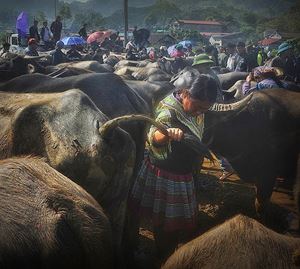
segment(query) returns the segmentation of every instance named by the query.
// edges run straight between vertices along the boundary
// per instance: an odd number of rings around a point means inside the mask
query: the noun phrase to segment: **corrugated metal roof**
[[[277,42],[282,39],[274,38],[265,38],[265,39],[258,41],[258,45],[259,44],[263,46],[267,46]]]

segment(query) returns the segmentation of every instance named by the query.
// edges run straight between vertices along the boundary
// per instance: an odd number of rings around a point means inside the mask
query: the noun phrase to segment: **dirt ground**
[[[197,197],[199,212],[199,235],[230,218],[237,214],[243,214],[253,218],[257,218],[254,205],[255,197],[255,187],[250,184],[243,183],[235,173],[222,182],[219,179],[222,173],[217,161],[213,163],[205,160],[199,178],[195,180],[195,185],[197,193]],[[262,221],[264,225],[280,233],[287,234],[298,237],[300,235],[296,232],[298,220],[298,217],[291,190],[283,188],[279,180],[274,189],[271,199],[271,204],[267,214]],[[160,268],[160,263],[157,258],[151,224],[149,221],[143,221],[140,228],[139,249],[136,254],[137,268],[150,269]]]

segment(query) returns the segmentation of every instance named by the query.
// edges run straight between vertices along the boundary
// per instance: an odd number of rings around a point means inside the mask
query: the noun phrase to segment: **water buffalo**
[[[100,64],[99,62],[95,61],[81,61],[79,62],[72,62],[62,63],[58,65],[54,66],[47,66],[43,72],[42,73],[50,75],[52,77],[65,77],[69,76],[82,74],[87,73],[104,73],[113,72],[113,67],[107,64]]]
[[[37,57],[26,57],[18,55],[15,55],[15,57],[9,58],[4,60],[0,62],[0,82],[6,81],[8,80],[24,74],[28,74],[32,73],[36,71],[41,71],[40,68],[44,70],[42,66],[38,65],[37,64],[34,59]]]
[[[116,63],[114,67],[115,69],[116,70],[126,66],[137,67],[138,67],[139,63],[140,63],[139,61],[127,60],[121,60],[117,63]]]
[[[175,75],[186,67],[189,66],[191,66],[193,62],[193,57],[183,58],[168,58],[164,57],[160,59],[158,59],[157,63],[160,69],[171,75]]]
[[[257,206],[263,209],[271,195],[276,177],[295,178],[297,158],[300,148],[300,111],[299,107],[300,99],[300,93],[289,91],[282,89],[269,89],[254,92],[236,104],[219,104],[206,114],[205,124],[204,141],[210,148],[214,152],[218,153],[222,156],[226,157],[240,177],[246,181],[254,182],[257,188]]]
[[[246,78],[249,74],[248,72],[228,72],[230,73],[218,74],[219,79],[221,84],[222,90],[227,90],[231,87],[239,80],[245,80]]]
[[[40,159],[29,157],[7,159],[0,161],[0,212],[1,216],[0,225],[0,267],[5,269],[22,268],[38,269],[45,268],[81,268],[91,269],[96,268],[113,268],[112,234],[109,221],[99,204],[82,188],[52,168]]]
[[[73,67],[77,68],[84,69],[95,72],[96,73],[102,73],[113,72],[113,68],[110,65],[106,64],[100,64],[99,62],[95,61],[81,61],[77,62],[74,62],[62,63],[56,66],[59,68],[69,67]]]
[[[95,105],[86,94],[78,90],[70,90],[61,93],[41,94],[28,94],[0,93],[0,115],[1,119],[0,142],[0,158],[4,159],[9,157],[30,154],[41,156],[54,168],[80,185],[92,195],[104,208],[110,219],[112,225],[115,247],[120,246],[125,218],[127,196],[135,160],[135,146],[129,134],[119,128],[113,130],[106,136],[101,136],[98,129],[108,119]]]
[[[125,75],[132,75],[132,73],[133,73],[140,70],[141,68],[142,70],[142,67],[128,66],[123,66],[118,68],[113,72],[116,74],[120,76]]]
[[[152,62],[148,59],[140,61],[139,62],[137,66],[140,67],[148,67],[159,68],[159,66],[158,62]]]
[[[189,66],[187,66],[187,67],[177,74],[171,79],[171,81],[175,86],[176,87],[184,87],[191,84],[194,79],[199,73],[196,69]],[[242,72],[232,72],[224,74],[219,74],[217,75],[220,81],[221,86],[222,90],[227,90],[231,87],[239,80],[244,80],[247,76],[250,73]]]
[[[141,68],[134,72],[132,74],[133,77],[138,80],[142,80],[159,81],[169,81],[171,77],[169,74],[159,68],[147,67],[141,67]]]
[[[227,90],[222,92],[230,98],[233,98],[238,100],[243,98],[244,96],[242,89],[243,84],[247,81],[245,80],[237,80],[239,81],[235,82],[233,86],[232,86]],[[251,82],[251,88],[255,87],[257,84],[256,82],[252,81]]]
[[[104,64],[107,64],[111,66],[112,67],[113,67],[121,60],[115,55],[110,55],[105,59],[103,60]]]
[[[254,220],[245,216],[239,215],[216,227],[179,248],[166,262],[161,269],[189,269],[212,268],[217,269],[230,268],[237,269],[242,268],[249,269],[253,268],[260,269],[287,268],[296,268],[293,258],[294,253],[300,246],[300,239],[279,234],[271,230]]]
[[[174,89],[174,85],[166,81],[159,82],[139,81],[125,80],[125,83],[132,89],[136,92],[145,100],[147,104],[151,104],[151,107],[155,107],[158,103],[161,100],[167,95],[173,91]]]
[[[116,64],[115,65],[115,70],[117,70],[123,67],[155,67],[159,67],[157,63],[154,63],[152,62],[148,59],[144,60],[137,61],[129,60],[121,60]]]
[[[195,77],[199,75],[199,71],[194,68],[190,66],[188,66],[176,74],[171,78],[171,83],[173,83],[176,88],[181,89],[187,87],[188,87],[193,84],[191,83],[194,81]]]
[[[151,90],[149,87],[140,87],[137,93],[136,89],[139,87],[131,88],[118,76],[112,73],[104,73],[102,74],[84,74],[73,77],[59,78],[51,78],[47,76],[39,74],[26,75],[21,76],[1,85],[0,86],[0,91],[21,92],[59,92],[67,90],[71,88],[78,88],[89,96],[99,109],[110,118],[114,118],[120,116],[130,114],[142,114],[151,115],[153,107],[152,105],[152,98],[149,99],[151,103],[141,97],[141,96],[144,91],[144,96],[149,94]],[[145,137],[143,124],[130,124],[125,130],[129,131],[137,146],[137,151],[141,156],[143,155],[144,141]],[[158,95],[159,96],[167,95],[172,90],[171,86],[165,89],[163,87]],[[153,93],[158,93],[155,88]]]
[[[224,95],[238,100],[243,98],[244,96],[242,89],[243,83],[247,81],[244,80],[238,80],[236,83],[227,90],[222,92],[224,93]],[[284,88],[290,91],[300,92],[300,86],[297,84],[292,82],[281,80],[281,81],[283,84]],[[251,88],[255,88],[257,84],[255,81],[251,81]]]

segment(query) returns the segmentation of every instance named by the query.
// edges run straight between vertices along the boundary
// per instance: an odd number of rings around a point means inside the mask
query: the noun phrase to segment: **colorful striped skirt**
[[[156,167],[146,158],[143,163],[132,190],[129,200],[130,209],[136,211],[134,212],[142,217],[152,218],[152,222],[155,227],[161,227],[166,231],[170,232],[179,230],[192,229],[196,228],[196,217],[197,207],[193,177],[191,173],[183,175],[173,174],[171,173]]]

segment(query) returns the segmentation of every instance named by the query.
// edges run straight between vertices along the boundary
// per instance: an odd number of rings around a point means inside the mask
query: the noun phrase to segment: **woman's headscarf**
[[[278,70],[275,69],[275,68],[263,66],[261,66],[254,68],[252,71],[254,79],[259,78],[275,78],[279,75]]]

